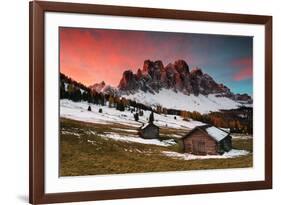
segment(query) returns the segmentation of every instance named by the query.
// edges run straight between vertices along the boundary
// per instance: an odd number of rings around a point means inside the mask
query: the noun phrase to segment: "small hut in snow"
[[[153,112],[150,114],[149,121],[149,122],[143,125],[139,128],[139,135],[141,138],[148,139],[152,139],[159,138],[159,127],[157,126],[153,123],[154,119]]]
[[[204,125],[202,126],[198,126],[191,130],[188,134],[183,137],[184,152],[199,155],[204,155],[208,154],[213,155],[222,154],[231,150],[232,148],[232,138],[230,135],[230,133],[223,130],[214,126],[208,125]]]

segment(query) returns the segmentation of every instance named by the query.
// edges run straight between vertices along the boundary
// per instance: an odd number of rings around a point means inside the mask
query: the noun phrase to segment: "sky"
[[[181,59],[185,60],[191,69],[194,67],[198,67],[211,76],[219,83],[223,83],[230,88],[233,93],[246,93],[252,96],[253,70],[253,64],[252,60],[253,54],[253,42],[252,37],[201,34],[163,32],[137,31],[86,28],[74,28],[60,27],[59,33],[60,55],[60,71],[72,78],[88,86],[103,81],[110,85],[114,86],[118,85],[124,71],[129,69],[135,72],[138,68],[142,68],[144,60],[149,59],[153,61],[161,60],[165,66],[169,63]]]

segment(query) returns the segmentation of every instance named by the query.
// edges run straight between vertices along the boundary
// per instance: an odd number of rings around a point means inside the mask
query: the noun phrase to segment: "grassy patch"
[[[193,160],[187,161],[166,156],[161,153],[163,151],[174,151],[181,152],[182,148],[181,140],[175,139],[178,142],[172,146],[166,147],[154,145],[120,141],[102,137],[105,133],[112,132],[122,135],[128,135],[137,137],[136,133],[127,131],[125,129],[134,130],[138,129],[133,127],[117,124],[106,125],[81,122],[62,118],[60,121],[61,130],[60,139],[60,176],[76,176],[87,175],[110,174],[132,173],[149,172],[172,171],[208,169],[229,168],[252,167],[252,155],[243,156],[229,159],[215,159]],[[234,148],[252,151],[252,140],[242,140],[238,139],[233,141]],[[178,134],[183,132],[183,130],[171,129],[161,130],[161,140],[164,140],[173,134]]]
[[[232,141],[233,147],[235,147],[237,149],[243,149],[248,151],[251,152],[253,151],[253,139],[233,139]]]

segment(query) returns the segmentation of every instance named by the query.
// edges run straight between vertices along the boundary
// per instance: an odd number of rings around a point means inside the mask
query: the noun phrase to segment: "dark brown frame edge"
[[[266,189],[272,189],[272,16],[267,16],[238,14],[205,12],[176,10],[145,8],[127,7],[84,4],[34,1],[30,3],[29,7],[30,11],[30,34],[29,38],[30,46],[30,69],[29,73],[30,81],[30,91],[29,118],[30,128],[29,159],[30,163],[29,168],[29,203],[36,204],[66,202],[98,200],[161,196],[221,192]],[[48,11],[53,12],[62,12],[121,16],[142,17],[206,21],[218,22],[241,23],[256,24],[265,25],[265,126],[265,181],[240,182],[213,184],[176,186],[113,190],[61,193],[46,194],[44,191],[44,94],[44,12]]]

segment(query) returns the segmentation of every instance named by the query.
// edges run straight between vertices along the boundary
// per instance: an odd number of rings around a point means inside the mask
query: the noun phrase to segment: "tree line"
[[[60,99],[69,99],[76,102],[81,101],[86,101],[97,105],[106,106],[122,111],[129,110],[134,115],[134,119],[137,121],[139,120],[139,116],[143,116],[143,111],[152,111],[159,114],[170,115],[176,115],[180,116],[187,121],[191,119],[214,125],[215,127],[230,128],[230,132],[247,133],[253,133],[252,121],[252,117],[249,113],[249,109],[244,113],[242,108],[237,115],[234,111],[214,112],[206,114],[202,114],[198,112],[194,111],[192,112],[183,110],[171,109],[166,108],[159,105],[154,108],[132,100],[127,99],[123,97],[115,96],[108,94],[99,93],[95,91],[88,88],[81,83],[75,81],[63,74],[60,74]],[[249,118],[246,119],[240,118],[238,114],[244,114],[246,114]]]
[[[159,114],[169,114],[182,116],[183,120],[189,121],[187,120],[191,119],[213,125],[217,127],[226,128],[230,128],[231,133],[232,132],[241,133],[247,133],[252,134],[253,132],[253,126],[252,121],[253,123],[252,114],[252,109],[250,108],[241,108],[234,110],[228,110],[230,111],[225,110],[221,112],[211,112],[206,114],[202,114],[196,111],[191,112],[191,111],[182,110],[170,109],[164,108],[159,105],[158,104],[155,111]],[[239,116],[244,116],[243,118]]]

